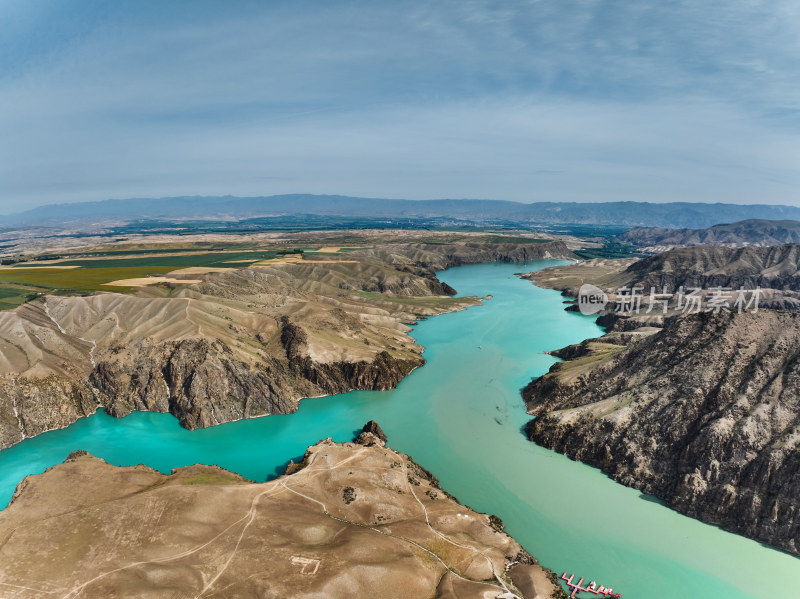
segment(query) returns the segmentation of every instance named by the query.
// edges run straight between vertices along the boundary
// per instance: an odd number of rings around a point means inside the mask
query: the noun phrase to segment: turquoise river
[[[482,305],[432,318],[417,325],[411,335],[426,348],[427,364],[410,375],[394,391],[357,392],[303,401],[296,414],[243,421],[192,432],[182,429],[171,415],[138,413],[117,420],[100,412],[63,430],[48,432],[0,452],[0,505],[7,504],[19,480],[62,461],[72,450],[85,449],[117,466],[144,463],[168,473],[174,467],[197,463],[218,464],[259,482],[276,475],[290,459],[302,456],[306,447],[325,437],[347,442],[366,421],[376,419],[388,434],[390,447],[409,454],[440,478],[443,487],[472,508],[500,516],[511,534],[544,564],[560,573],[567,570],[612,587],[627,599],[785,598],[799,595],[791,589],[800,584],[800,559],[680,515],[641,493],[616,484],[600,472],[528,442],[520,431],[527,418],[519,391],[531,378],[544,373],[555,360],[544,352],[602,333],[591,318],[564,311],[561,296],[513,276],[515,272],[538,269],[558,262],[540,261],[527,264],[487,264],[458,267],[439,274],[462,295],[494,296]]]

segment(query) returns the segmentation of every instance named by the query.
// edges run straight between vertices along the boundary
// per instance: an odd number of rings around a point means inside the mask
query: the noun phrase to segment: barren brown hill
[[[800,242],[800,221],[792,220],[779,220],[750,219],[727,224],[719,224],[703,229],[668,229],[656,227],[635,227],[617,236],[616,240],[640,246],[644,251],[655,253],[678,247],[709,246],[741,247],[748,246],[770,246]]]
[[[757,287],[786,291],[800,291],[800,244],[786,244],[772,247],[748,247],[735,249],[722,247],[697,247],[673,249],[642,259],[594,259],[574,265],[553,267],[525,276],[542,286],[576,293],[582,283],[591,283],[610,290],[624,286],[639,285],[648,287],[665,288],[671,292],[682,286],[708,289],[720,286],[735,289],[742,287],[753,289]]]
[[[101,407],[120,417],[135,409],[174,413],[187,428],[203,427],[239,419],[295,411],[301,397],[325,395],[356,389],[387,389],[424,362],[420,349],[407,334],[408,324],[419,318],[477,303],[477,298],[451,298],[452,290],[437,279],[434,270],[473,262],[573,256],[562,242],[522,244],[396,244],[349,252],[345,261],[324,258],[205,274],[177,275],[203,279],[199,284],[147,287],[134,294],[103,293],[81,297],[46,296],[11,311],[0,312],[0,449],[47,430],[64,427]]]
[[[748,247],[735,249],[722,247],[695,247],[674,249],[642,259],[590,260],[574,265],[552,267],[523,276],[541,286],[562,290],[565,294],[575,297],[582,283],[592,283],[612,294],[622,288],[640,286],[646,296],[651,288],[659,292],[675,293],[681,286],[686,290],[697,288],[707,291],[720,287],[732,290],[761,288],[760,307],[794,311],[800,311],[800,244],[787,244],[773,247]]]
[[[772,247],[748,247],[736,249],[717,247],[701,247],[676,249],[643,259],[630,266],[619,276],[624,283],[652,285],[659,288],[666,286],[670,291],[682,286],[708,288],[720,286],[736,289],[742,286],[749,289],[757,287],[796,291],[800,290],[800,244],[788,244]]]
[[[462,506],[439,487],[436,479],[408,457],[387,448],[373,432],[359,436],[360,444],[323,441],[308,449],[303,461],[277,480],[256,484],[214,466],[190,466],[165,475],[142,466],[120,469],[80,451],[43,474],[26,478],[19,486],[11,505],[0,514],[0,595],[22,599],[67,598],[270,597],[366,599],[491,598],[545,599],[566,597],[551,572],[543,568],[503,530],[499,520]]]

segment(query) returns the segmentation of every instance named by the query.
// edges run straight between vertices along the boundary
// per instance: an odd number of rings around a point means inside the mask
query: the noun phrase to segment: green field
[[[357,236],[342,235],[314,241],[321,244],[316,247],[276,247],[264,249],[253,243],[186,242],[177,244],[151,244],[129,245],[118,248],[108,244],[86,251],[57,254],[53,253],[34,256],[29,263],[0,270],[0,310],[11,309],[35,298],[38,293],[66,295],[85,295],[100,291],[131,292],[134,288],[111,286],[106,284],[111,281],[159,275],[178,269],[193,267],[226,268],[246,268],[254,263],[273,259],[288,255],[309,252],[308,256],[340,255],[363,248],[346,246],[352,244],[358,246],[365,240]],[[486,243],[544,243],[550,240],[498,235],[489,232],[485,235],[466,238],[463,234],[453,233],[452,238],[423,240],[432,243],[448,243],[458,239]],[[335,252],[318,252],[320,247],[343,246]],[[53,268],[71,266],[78,268]]]
[[[32,299],[36,296],[37,289],[20,285],[7,285],[0,282],[0,310],[12,309]]]
[[[574,251],[581,259],[588,260],[596,258],[602,258],[611,259],[633,257],[641,255],[636,248],[628,244],[624,244],[613,242],[605,241],[602,247],[598,248],[590,248]]]
[[[136,288],[112,286],[107,285],[110,281],[159,275],[178,269],[192,267],[231,268],[246,268],[254,262],[273,259],[289,254],[302,254],[306,248],[289,248],[259,249],[250,244],[222,244],[190,243],[175,247],[144,246],[131,248],[116,249],[112,246],[104,246],[90,251],[70,254],[43,254],[33,257],[30,263],[0,270],[0,310],[11,309],[35,298],[37,293],[83,295],[101,291],[129,292]],[[78,268],[54,268],[70,266]]]
[[[73,293],[84,294],[99,291],[125,291],[130,288],[105,285],[112,280],[144,277],[150,275],[161,275],[174,269],[170,267],[137,267],[56,269],[44,267],[24,267],[0,270],[0,301],[12,304],[12,298],[25,292],[30,293],[42,292],[53,293]]]
[[[287,254],[303,252],[299,250],[267,250],[265,251],[215,252],[194,253],[156,256],[142,256],[141,252],[131,257],[115,257],[111,255],[107,257],[92,259],[88,258],[60,261],[58,265],[69,266],[79,266],[84,269],[133,268],[155,268],[166,267],[170,270],[191,267],[242,268],[246,267],[254,261],[269,260]]]
[[[27,264],[0,270],[0,310],[11,309],[35,298],[37,293],[84,295],[100,291],[129,292],[136,288],[112,286],[107,285],[110,281],[159,275],[178,269],[190,267],[246,268],[256,261],[269,260],[289,254],[302,254],[304,249],[287,249],[224,251],[217,245],[214,251],[204,251],[194,247],[174,248],[144,248],[133,250],[102,249],[75,255],[72,259],[63,260],[64,255],[39,255],[32,260],[41,264]],[[77,268],[54,268],[72,265]]]

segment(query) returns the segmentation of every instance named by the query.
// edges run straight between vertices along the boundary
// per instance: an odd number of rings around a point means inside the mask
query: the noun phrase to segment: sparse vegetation
[[[590,260],[596,258],[605,258],[609,259],[626,258],[642,255],[637,248],[629,244],[621,243],[610,241],[605,241],[602,247],[596,248],[590,248],[573,251],[583,260]]]
[[[344,503],[348,505],[356,500],[356,493],[354,487],[345,487],[343,490],[342,496]]]
[[[207,472],[196,474],[187,479],[184,484],[191,485],[213,485],[230,484],[239,482],[239,478],[230,473],[216,473]]]

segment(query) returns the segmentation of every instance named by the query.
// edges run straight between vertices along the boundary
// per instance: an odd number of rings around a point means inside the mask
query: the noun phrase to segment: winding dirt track
[[[0,538],[7,538],[0,548],[0,596],[4,599],[81,599],[117,596],[209,598],[231,596],[260,596],[266,591],[300,597],[427,597],[431,596],[522,599],[549,595],[524,595],[512,581],[508,571],[521,548],[506,535],[492,530],[486,518],[441,495],[407,457],[387,449],[324,441],[309,449],[304,467],[296,473],[262,484],[250,483],[221,469],[203,466],[188,467],[166,476],[142,467],[118,469],[89,456],[74,458],[42,475],[31,477],[10,508],[0,513]],[[87,488],[72,488],[74,497],[60,503],[51,490],[68,488],[64,481],[86,480]],[[31,518],[31,507],[47,496],[53,504],[39,507],[40,518]],[[342,502],[342,489],[351,486],[358,499]],[[543,572],[538,566],[526,566],[533,578]],[[105,523],[111,513],[118,520],[111,529]],[[163,594],[165,588],[181,588],[180,594]],[[86,539],[76,554],[75,538]],[[199,515],[214,516],[199,524]],[[30,545],[39,538],[40,548]],[[306,571],[304,563],[316,564]]]

